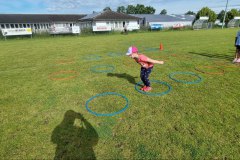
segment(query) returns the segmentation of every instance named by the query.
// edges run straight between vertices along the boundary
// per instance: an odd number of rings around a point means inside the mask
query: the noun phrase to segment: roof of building
[[[61,22],[76,22],[81,18],[87,15],[85,14],[0,14],[0,23],[44,23]]]
[[[163,15],[147,14],[132,14],[130,15],[135,16],[141,18],[146,18],[144,19],[148,22],[169,22],[184,21],[193,21],[195,17],[194,16],[184,15],[186,16],[178,15]]]
[[[80,19],[80,21],[93,20],[97,21],[102,20],[137,20],[140,18],[138,17],[122,13],[115,12],[113,11],[108,10],[106,11],[105,11],[97,13],[90,14]]]
[[[191,15],[179,14],[171,14],[170,16],[179,18],[185,21],[193,21],[195,19],[195,15]]]

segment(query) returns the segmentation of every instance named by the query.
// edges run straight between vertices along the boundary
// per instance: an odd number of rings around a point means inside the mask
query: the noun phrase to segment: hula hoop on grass
[[[86,109],[92,114],[96,116],[113,116],[119,114],[123,112],[127,109],[129,105],[127,97],[125,97],[125,96],[118,93],[112,92],[106,92],[104,93],[98,94],[92,97],[88,100],[87,99],[86,105]],[[111,113],[98,113],[91,110],[88,105],[90,101],[91,102],[94,99],[98,97],[106,96],[109,95],[114,95],[124,98],[126,100],[126,104],[121,110]]]
[[[192,72],[176,72],[169,74],[169,78],[177,82],[188,84],[193,84],[200,83],[202,81],[202,77]],[[190,75],[192,75],[198,77],[198,79],[194,81],[187,81],[181,80],[174,78],[174,75],[178,75],[176,74]]]
[[[162,81],[154,80],[150,80],[150,82],[154,82],[157,83],[162,84],[168,87],[168,90],[160,93],[153,93],[145,92],[139,89],[138,86],[139,86],[144,83],[141,81],[137,83],[136,82],[135,89],[136,90],[141,93],[146,95],[153,96],[161,96],[169,93],[172,89],[171,85],[170,85],[167,83]]]
[[[123,56],[123,54],[121,53],[117,53],[111,52],[107,54],[109,55],[108,56],[112,57],[116,57]]]
[[[225,68],[238,68],[240,65],[240,64],[235,64],[228,62],[213,62],[217,65]]]
[[[70,64],[75,63],[75,61],[71,59],[69,60],[60,60],[55,63],[57,64]]]
[[[201,68],[209,68],[210,69],[214,68],[219,70],[221,72],[207,72],[205,71],[200,69],[200,68],[196,67],[195,66],[195,70],[199,71],[200,72],[205,74],[216,75],[223,75],[225,71],[222,69],[217,67],[211,66],[202,66]]]
[[[100,60],[101,58],[101,56],[97,55],[89,55],[82,58],[87,61],[97,60]]]
[[[92,66],[94,67],[90,68],[91,71],[95,73],[110,73],[116,68],[114,66],[110,65],[99,65],[95,66]],[[101,67],[105,67],[110,69],[102,70],[98,70],[99,68],[103,68]]]
[[[146,52],[155,51],[159,51],[161,49],[157,48],[147,48],[143,51]]]
[[[75,78],[78,74],[78,72],[70,70],[68,71],[63,71],[55,72],[49,75],[49,78],[52,80],[67,80]],[[71,73],[76,75],[74,76],[67,77],[65,78],[54,78],[53,76],[61,74],[66,74],[67,73]]]

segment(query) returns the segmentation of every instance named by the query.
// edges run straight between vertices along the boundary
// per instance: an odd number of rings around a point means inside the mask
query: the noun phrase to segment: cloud
[[[115,8],[115,11],[118,6],[125,6],[130,5],[143,4],[146,6],[147,6],[161,2],[166,1],[164,0],[142,0],[138,1],[134,0],[96,0],[48,0],[47,2],[49,7],[48,8],[49,11],[54,11],[70,9],[80,9],[88,7],[88,8],[92,8],[95,10],[101,10],[105,8],[105,7],[109,7],[114,10]]]

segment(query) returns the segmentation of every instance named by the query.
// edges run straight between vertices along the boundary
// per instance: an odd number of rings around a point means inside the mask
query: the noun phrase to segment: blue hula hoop
[[[92,97],[88,100],[87,100],[86,104],[86,108],[88,111],[89,112],[94,115],[97,116],[113,116],[119,114],[123,112],[127,109],[129,105],[127,97],[125,97],[125,96],[118,93],[112,92],[106,92],[104,93],[98,94]],[[108,96],[106,95],[114,95],[119,96],[125,99],[126,101],[126,105],[120,110],[116,112],[110,113],[98,113],[91,110],[88,105],[89,103],[89,102],[98,97],[104,96]]]
[[[110,73],[116,68],[114,66],[110,65],[96,65],[98,66],[94,66],[90,68],[91,71],[95,73]],[[111,69],[102,70],[98,70],[96,69],[100,68],[103,67],[109,68]]]
[[[87,55],[89,56],[85,56],[84,59],[84,60],[88,61],[99,60],[101,59],[101,56],[97,55]]]
[[[153,96],[161,96],[169,93],[172,89],[171,85],[170,85],[167,83],[162,81],[154,80],[150,80],[150,82],[154,82],[157,83],[162,84],[168,87],[168,90],[160,93],[153,93],[145,92],[139,89],[138,86],[140,86],[140,85],[144,83],[142,82],[141,81],[136,84],[135,86],[135,90],[136,90],[141,93],[146,95]]]
[[[123,56],[125,54],[119,53],[110,52],[109,54],[108,52],[108,56],[112,57],[116,57]]]
[[[148,48],[143,51],[147,52],[154,51],[159,51],[159,48]]]
[[[196,74],[197,73],[189,72],[176,72],[169,74],[169,78],[177,82],[188,84],[196,84],[201,82],[202,81],[202,77]],[[192,75],[198,77],[198,79],[194,81],[191,81],[179,80],[175,78],[174,79],[174,75],[178,75],[177,74]]]

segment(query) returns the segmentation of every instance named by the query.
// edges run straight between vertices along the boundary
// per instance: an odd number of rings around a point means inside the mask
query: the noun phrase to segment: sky
[[[106,7],[110,7],[114,11],[116,11],[118,6],[123,6],[141,4],[154,7],[156,9],[155,14],[160,14],[161,10],[166,9],[168,14],[183,14],[188,11],[192,11],[196,13],[203,7],[208,7],[218,13],[222,10],[225,10],[227,0],[137,0],[139,1],[133,0],[0,0],[0,13],[11,14],[11,13],[18,14],[89,14],[93,12],[93,11],[98,12],[102,11]],[[228,5],[228,10],[235,8],[240,10],[240,0],[229,0]]]

